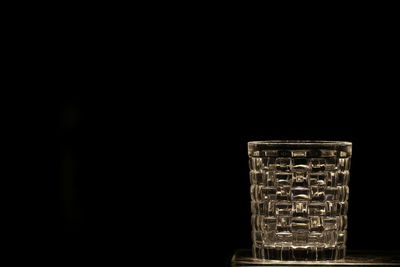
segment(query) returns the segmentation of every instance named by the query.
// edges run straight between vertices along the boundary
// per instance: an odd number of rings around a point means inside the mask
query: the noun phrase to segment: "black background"
[[[180,265],[225,266],[237,248],[250,248],[250,203],[247,152],[247,142],[252,140],[289,139],[341,140],[354,142],[350,184],[348,249],[370,249],[399,250],[398,209],[398,97],[395,91],[398,87],[397,48],[389,31],[367,26],[342,33],[334,28],[287,27],[290,32],[278,28],[278,21],[267,32],[253,29],[257,22],[246,23],[220,20],[210,25],[199,23],[183,27],[185,20],[168,25],[161,23],[151,26],[151,19],[135,32],[99,25],[78,31],[65,31],[65,25],[52,32],[52,42],[24,53],[30,63],[24,66],[33,72],[23,78],[28,84],[55,90],[58,94],[44,94],[28,100],[33,107],[22,114],[29,122],[18,138],[28,143],[16,152],[24,155],[28,189],[18,194],[30,197],[16,212],[14,244],[28,260],[35,258],[42,264],[63,263],[67,261],[105,264],[169,262]],[[376,39],[370,35],[374,28]]]

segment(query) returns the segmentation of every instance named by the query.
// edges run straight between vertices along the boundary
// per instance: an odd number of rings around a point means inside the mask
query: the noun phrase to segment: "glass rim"
[[[327,146],[333,145],[331,146],[351,146],[353,142],[345,141],[336,141],[316,140],[267,140],[263,141],[249,141],[248,144],[251,145],[275,145],[273,146],[280,145],[295,145],[316,146],[320,145]]]

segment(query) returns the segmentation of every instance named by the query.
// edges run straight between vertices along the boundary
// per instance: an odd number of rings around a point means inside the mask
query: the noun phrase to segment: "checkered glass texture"
[[[347,231],[347,215],[349,190],[348,185],[351,154],[351,143],[347,142],[309,141],[267,141],[263,142],[248,142],[251,189],[250,190],[251,196],[253,256],[260,259],[287,260],[332,260],[343,259],[345,255]]]

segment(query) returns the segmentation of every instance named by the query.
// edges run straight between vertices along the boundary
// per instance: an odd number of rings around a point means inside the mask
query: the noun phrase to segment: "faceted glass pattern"
[[[347,231],[347,215],[349,190],[348,186],[350,162],[352,150],[351,142],[331,141],[256,141],[248,143],[248,148],[251,186],[250,191],[251,197],[253,256],[259,259],[282,260],[332,260],[343,259],[345,255]]]

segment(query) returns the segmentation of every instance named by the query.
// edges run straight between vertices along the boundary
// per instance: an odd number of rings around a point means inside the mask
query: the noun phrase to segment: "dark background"
[[[400,250],[397,240],[400,234],[397,221],[398,191],[397,167],[398,131],[395,119],[383,120],[383,113],[368,110],[378,106],[369,105],[355,107],[361,98],[350,98],[335,90],[319,90],[320,98],[311,97],[311,92],[300,91],[304,98],[288,97],[292,92],[284,90],[283,94],[274,94],[272,89],[259,93],[246,88],[239,98],[229,98],[233,92],[218,97],[212,94],[193,96],[196,101],[187,97],[154,103],[154,96],[144,99],[133,96],[116,96],[99,99],[65,95],[43,107],[36,125],[40,135],[36,153],[34,179],[40,183],[39,202],[32,201],[33,212],[26,215],[30,223],[27,233],[35,245],[31,252],[53,262],[78,259],[89,262],[128,262],[168,260],[182,262],[189,260],[192,265],[211,261],[220,266],[226,265],[237,248],[250,248],[250,201],[246,142],[252,140],[285,139],[344,140],[353,142],[353,156],[351,169],[348,249]],[[144,107],[134,105],[144,100]]]
[[[167,261],[179,265],[225,266],[237,248],[250,248],[250,203],[247,152],[247,142],[253,140],[290,139],[342,140],[354,142],[350,184],[348,249],[399,249],[398,204],[399,181],[397,168],[399,161],[398,97],[395,91],[398,86],[398,51],[390,21],[379,28],[374,22],[358,21],[352,26],[337,25],[338,18],[317,28],[320,20],[285,24],[284,19],[262,22],[262,30],[256,27],[260,22],[231,13],[228,19],[216,11],[214,22],[202,15],[191,24],[186,24],[188,18],[158,22],[149,15],[146,20],[138,19],[132,29],[123,29],[125,16],[113,27],[106,21],[89,20],[89,26],[72,26],[69,19],[51,29],[52,21],[44,20],[39,27],[24,25],[24,42],[17,42],[18,58],[12,62],[28,71],[14,79],[16,86],[25,82],[32,88],[48,88],[54,93],[24,95],[29,108],[19,110],[25,103],[9,111],[22,113],[23,121],[28,123],[17,137],[22,146],[14,151],[26,160],[23,170],[27,187],[15,196],[18,206],[10,220],[13,224],[13,248],[27,260],[36,259],[42,264],[52,265],[68,261],[86,263],[148,265]]]

